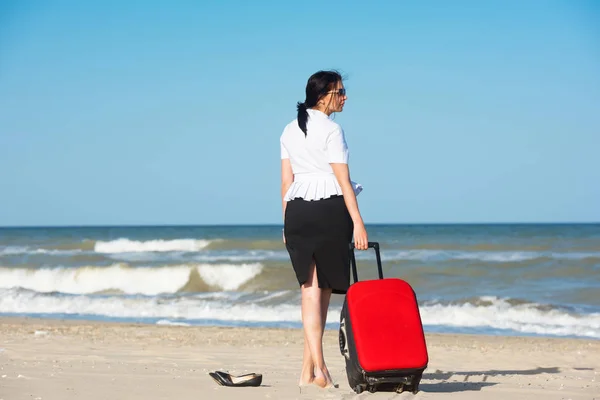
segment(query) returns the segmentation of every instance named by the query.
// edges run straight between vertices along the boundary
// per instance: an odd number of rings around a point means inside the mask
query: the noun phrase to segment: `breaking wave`
[[[600,313],[580,314],[549,306],[544,306],[539,304],[499,298],[492,296],[482,296],[475,302],[469,301],[457,304],[426,304],[421,307],[421,313],[424,325],[464,328],[479,328],[503,330],[532,334],[566,336],[576,336],[600,338]]]
[[[34,315],[38,314],[62,316],[67,315],[95,316],[111,320],[145,320],[153,323],[179,325],[197,325],[301,327],[301,314],[297,298],[290,299],[287,291],[256,294],[252,300],[237,293],[220,292],[180,296],[154,297],[100,296],[78,295],[61,295],[46,293],[38,293],[20,289],[0,289],[0,313]],[[483,296],[474,301],[470,300],[451,304],[437,303],[425,303],[420,306],[421,317],[426,331],[457,332],[512,332],[516,334],[532,334],[546,336],[563,336],[584,337],[600,339],[600,313],[586,314],[550,306],[509,299]],[[340,306],[330,308],[327,320],[329,329],[338,329]],[[273,297],[280,297],[283,301],[275,303],[267,301]]]
[[[182,290],[199,291],[212,289],[230,291],[236,290],[261,273],[263,266],[257,262],[252,264],[200,264],[167,266],[150,268],[146,267],[131,267],[126,264],[115,264],[106,267],[96,266],[87,266],[75,268],[66,268],[62,267],[33,269],[25,268],[10,268],[0,267],[0,289],[21,288],[43,293],[56,292],[74,294],[87,294],[114,291],[118,291],[125,294],[136,294],[151,295],[175,293]]]

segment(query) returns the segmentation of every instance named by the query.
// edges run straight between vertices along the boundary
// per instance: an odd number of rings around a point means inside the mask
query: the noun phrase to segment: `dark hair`
[[[342,76],[336,71],[319,71],[313,74],[308,80],[306,87],[306,97],[303,103],[297,103],[297,107],[298,115],[297,120],[300,128],[306,136],[307,132],[307,126],[308,114],[307,109],[315,106],[319,100],[339,82],[343,80]]]

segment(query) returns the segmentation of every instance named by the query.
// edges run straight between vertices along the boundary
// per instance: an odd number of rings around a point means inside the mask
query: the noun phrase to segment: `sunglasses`
[[[345,96],[346,94],[346,90],[345,88],[341,88],[334,91],[331,91],[327,92],[328,94],[331,93],[338,94],[340,96]]]

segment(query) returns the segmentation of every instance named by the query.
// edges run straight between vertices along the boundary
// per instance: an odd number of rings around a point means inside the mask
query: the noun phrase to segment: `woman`
[[[332,113],[342,111],[347,98],[341,75],[334,71],[319,71],[309,78],[306,88],[306,100],[297,105],[298,117],[286,126],[281,136],[282,200],[284,223],[284,241],[301,289],[301,309],[304,332],[304,355],[299,385],[313,384],[326,388],[334,385],[324,360],[322,342],[331,293],[345,294],[350,284],[349,257],[349,244],[354,236],[356,250],[366,250],[368,243],[367,233],[355,198],[363,188],[350,180],[348,164],[348,149],[343,131],[339,125],[330,119]]]

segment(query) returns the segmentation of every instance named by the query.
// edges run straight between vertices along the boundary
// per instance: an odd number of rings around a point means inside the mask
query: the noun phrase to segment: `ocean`
[[[281,237],[281,226],[146,226],[128,227],[0,228],[0,315],[60,319],[93,320],[191,326],[301,327],[299,288]],[[600,338],[600,224],[505,224],[449,225],[367,225],[369,240],[380,242],[385,277],[403,278],[412,285],[417,296],[426,332]],[[373,250],[357,252],[359,279],[376,279],[377,275]],[[326,329],[337,329],[343,296],[333,295]]]

